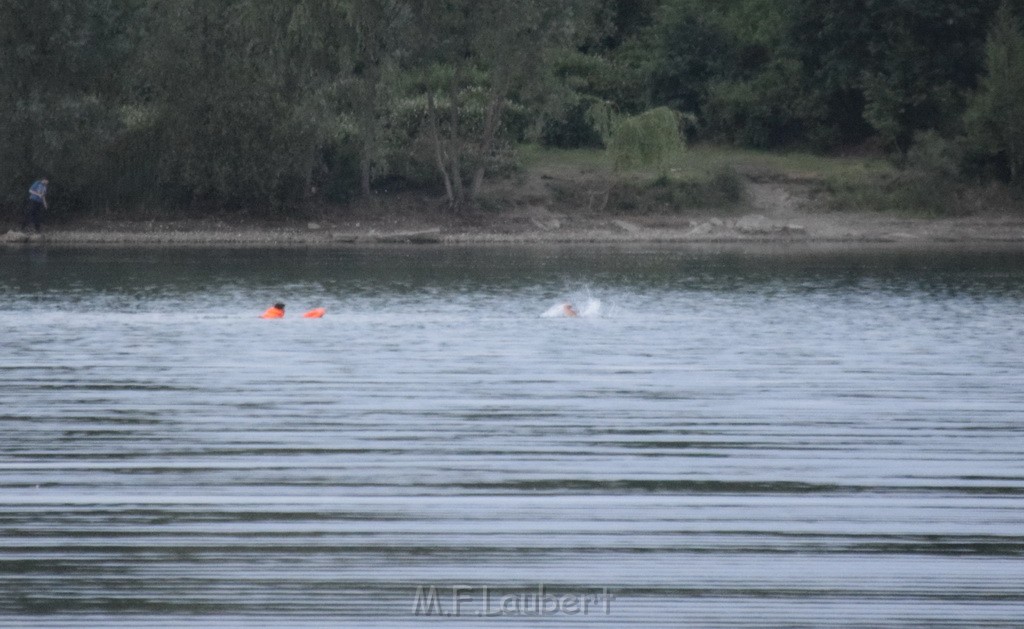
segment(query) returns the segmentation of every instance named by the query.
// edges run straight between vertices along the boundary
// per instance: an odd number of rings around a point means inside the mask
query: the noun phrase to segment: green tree
[[[660,0],[598,0],[582,15],[578,45],[553,56],[549,80],[541,83],[551,97],[539,113],[543,125],[539,130],[540,139],[547,144],[564,148],[595,147],[602,145],[602,140],[587,119],[588,113],[596,103],[613,103],[624,112],[641,112],[649,107],[649,53],[644,35],[650,28]]]
[[[747,145],[767,148],[805,143],[822,120],[821,108],[809,93],[804,65],[792,55],[786,40],[790,17],[786,0],[733,0],[709,4],[698,0],[668,0],[662,6],[650,34],[653,52],[651,66],[652,102],[699,115],[705,135]]]
[[[588,3],[584,0],[426,0],[416,7],[417,48],[414,54],[417,62],[413,69],[425,94],[428,132],[432,144],[435,164],[441,176],[449,203],[455,207],[476,201],[488,168],[492,165],[504,112],[513,93],[522,94],[540,83],[538,76],[549,71],[553,51],[570,44],[579,24],[580,12]],[[478,108],[478,125],[467,119],[469,108]]]
[[[729,34],[720,19],[721,13],[718,7],[712,7],[697,0],[670,0],[664,3],[648,36],[649,40],[642,48],[648,58],[651,86],[650,100],[652,104],[666,105],[674,109],[702,114],[708,88],[712,81],[730,76],[734,65],[730,58],[733,52]]]
[[[1019,182],[1024,171],[1024,35],[1021,31],[1021,27],[1009,4],[1004,2],[996,14],[986,45],[986,69],[966,116],[968,136],[972,143],[990,155],[1001,157],[1008,165],[1011,180]]]
[[[996,7],[996,0],[979,0],[967,3],[950,0],[919,1],[908,0],[787,0],[788,26],[786,41],[792,55],[805,66],[811,95],[824,109],[824,117],[838,143],[857,142],[876,134],[889,146],[905,152],[917,130],[940,129],[949,132],[958,126],[967,95],[973,88],[982,66],[986,26]]]
[[[252,0],[151,0],[147,6],[145,29],[146,47],[140,50],[137,92],[138,122],[133,129],[159,147],[158,162],[159,182],[169,194],[185,202],[260,203],[273,199],[300,198],[308,194],[320,147],[331,123],[344,54],[339,45],[345,6],[333,0],[301,0],[297,2],[260,2]]]
[[[348,16],[351,33],[353,64],[350,101],[358,126],[360,146],[360,187],[364,196],[370,195],[374,168],[386,159],[383,139],[388,109],[395,97],[398,65],[409,49],[406,43],[412,32],[413,9],[409,0],[351,0]]]
[[[618,169],[640,166],[655,166],[663,177],[667,173],[669,159],[683,148],[679,132],[679,115],[666,107],[659,107],[637,115],[616,120],[612,126],[608,148]]]
[[[98,183],[105,179],[106,157],[124,130],[121,110],[124,73],[133,45],[132,21],[137,7],[133,0],[82,0],[74,3],[55,0],[3,0],[0,4],[0,138],[0,171],[3,175],[3,195],[9,203],[21,203],[27,183],[44,173],[51,177],[58,206],[74,208],[101,201],[105,191]]]

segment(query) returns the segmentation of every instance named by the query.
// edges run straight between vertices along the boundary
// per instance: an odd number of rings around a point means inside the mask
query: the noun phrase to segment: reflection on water
[[[879,625],[1014,626],[1024,617],[1024,383],[1020,363],[1024,342],[1024,256],[1013,253],[801,253],[717,251],[397,248],[360,250],[0,250],[0,324],[4,348],[0,379],[0,624],[18,626],[419,626],[458,609],[461,626],[521,625],[541,600],[542,626]],[[294,313],[324,305],[325,319],[262,321],[258,313],[279,299]],[[568,300],[588,314],[578,318],[544,316]]]

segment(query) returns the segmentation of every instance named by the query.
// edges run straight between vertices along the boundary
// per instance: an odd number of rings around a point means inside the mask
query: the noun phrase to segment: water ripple
[[[742,256],[649,250],[567,254],[556,250],[376,250],[339,252],[149,252],[136,254],[131,282],[119,275],[122,251],[53,250],[38,258],[0,251],[4,358],[0,376],[0,625],[24,627],[306,626],[409,627],[427,623],[416,597],[434,587],[441,613],[460,605],[459,626],[520,625],[638,627],[715,626],[1018,626],[1024,615],[1024,374],[1023,266],[1019,255]],[[324,320],[259,321],[254,314],[275,298],[329,309]],[[601,304],[576,320],[542,316],[566,298]],[[539,596],[559,609],[531,618],[529,602]]]

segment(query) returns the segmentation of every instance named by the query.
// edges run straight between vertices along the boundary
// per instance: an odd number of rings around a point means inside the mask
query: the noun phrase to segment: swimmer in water
[[[264,312],[260,317],[264,319],[279,319],[284,318],[285,312],[285,304],[278,302]]]
[[[562,314],[567,317],[577,317],[579,316],[577,312],[573,307],[571,303],[564,303],[562,309]]]

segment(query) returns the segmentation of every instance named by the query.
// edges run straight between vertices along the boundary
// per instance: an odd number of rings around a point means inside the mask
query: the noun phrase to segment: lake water
[[[0,249],[0,626],[479,627],[881,626],[1022,626],[1024,611],[1024,253],[930,252],[627,248],[394,248],[364,249]],[[288,304],[284,321],[260,321],[258,314],[277,299]],[[550,316],[565,299],[584,312],[578,319]],[[300,312],[320,305],[329,311],[321,320],[301,320]]]

